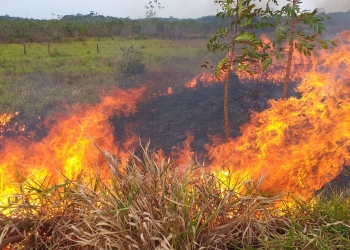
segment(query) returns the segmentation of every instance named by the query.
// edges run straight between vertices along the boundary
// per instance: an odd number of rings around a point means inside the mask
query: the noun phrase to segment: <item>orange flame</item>
[[[294,70],[295,77],[304,77],[298,91],[302,93],[302,99],[292,98],[286,100],[270,101],[270,108],[260,113],[253,113],[250,122],[242,127],[242,136],[226,143],[218,143],[207,148],[212,162],[209,168],[219,176],[227,174],[219,171],[223,167],[248,178],[259,179],[262,174],[267,174],[262,187],[265,191],[278,192],[292,191],[308,198],[316,190],[339,174],[345,164],[350,164],[350,54],[349,50],[350,38],[350,30],[340,34],[340,47],[332,53],[326,52],[318,54],[311,70],[307,62],[298,71]],[[134,141],[138,139],[131,132],[126,142],[120,141],[112,136],[112,128],[107,119],[113,115],[126,115],[136,112],[136,105],[146,88],[131,90],[115,90],[109,95],[103,97],[100,103],[94,106],[88,105],[77,105],[71,108],[71,114],[45,119],[44,124],[49,130],[48,136],[38,142],[27,140],[17,140],[3,139],[0,154],[0,205],[6,203],[9,197],[18,191],[15,183],[18,178],[18,173],[24,176],[43,180],[48,174],[58,183],[61,179],[61,175],[71,178],[76,178],[82,174],[100,172],[103,177],[107,179],[109,171],[108,166],[94,143],[109,151],[125,165]],[[191,80],[187,86],[196,88],[197,80],[203,82],[215,82],[214,77],[206,73]],[[193,136],[189,135],[184,145],[188,150],[182,155],[188,157],[194,155],[189,148]],[[266,80],[281,79],[278,69],[274,68],[274,73]]]
[[[216,79],[214,74],[212,72],[212,74],[205,72],[199,74],[190,80],[185,84],[185,87],[189,89],[196,89],[199,82],[202,83],[203,87],[208,87],[213,85],[213,83],[222,81],[220,79]]]
[[[312,72],[306,73],[301,84],[297,89],[302,95],[302,99],[292,98],[286,100],[270,101],[270,108],[260,113],[252,114],[251,121],[241,128],[242,136],[238,139],[209,148],[209,154],[213,162],[211,168],[215,169],[224,166],[234,171],[248,171],[253,179],[257,179],[263,174],[267,174],[263,186],[265,190],[273,192],[284,192],[289,191],[300,194],[303,198],[309,198],[313,193],[338,175],[341,171],[343,166],[350,163],[350,156],[349,152],[350,142],[350,57],[348,45],[350,41],[350,30],[340,34],[340,47],[332,53],[326,52],[320,54],[318,64]]]
[[[20,113],[18,112],[14,112],[16,113],[8,113],[0,114],[0,133],[9,132],[21,132],[25,131],[26,128],[25,125],[21,125],[17,123],[17,122],[8,126],[7,126],[12,120],[15,117]]]
[[[177,159],[177,163],[179,166],[180,167],[184,166],[185,167],[194,163],[192,162],[194,153],[192,150],[190,143],[194,140],[194,136],[189,132],[187,130],[186,134],[187,138],[186,139],[182,144],[183,144],[183,148],[179,153]]]
[[[112,128],[108,121],[109,116],[122,113],[127,115],[136,111],[136,103],[145,89],[143,88],[138,90],[115,90],[109,95],[103,97],[100,103],[95,106],[85,105],[77,105],[71,108],[71,114],[60,116],[62,117],[49,118],[44,121],[45,125],[49,130],[48,136],[39,142],[29,141],[15,141],[8,139],[3,142],[3,150],[1,151],[0,172],[0,204],[6,202],[9,196],[16,193],[16,187],[13,183],[18,179],[18,173],[26,177],[32,176],[38,180],[43,179],[49,174],[54,181],[59,182],[63,176],[67,177],[71,179],[76,178],[81,174],[100,172],[102,176],[107,177],[109,172],[108,166],[98,150],[94,145],[94,142],[103,149],[109,150],[124,164],[129,156],[128,150],[132,139],[125,142],[120,142],[121,147],[116,146],[113,139]]]
[[[0,116],[0,126],[3,126],[7,124],[11,119],[17,115],[18,115],[18,112],[13,113],[15,114],[8,113],[2,114]]]

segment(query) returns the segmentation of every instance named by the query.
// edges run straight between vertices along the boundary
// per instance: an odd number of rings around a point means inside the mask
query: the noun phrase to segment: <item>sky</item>
[[[134,19],[143,18],[146,16],[145,4],[147,6],[150,0],[0,0],[0,15],[7,15],[17,17],[40,19],[48,19],[57,18],[58,15],[83,14],[88,14],[92,11],[96,12],[101,15],[126,18],[127,17]],[[212,0],[158,0],[164,8],[157,13],[157,17],[193,18],[197,18],[210,15],[215,15],[219,6]],[[323,8],[327,12],[350,11],[350,0],[304,0],[302,6],[303,9]],[[281,6],[287,2],[284,0],[279,0]]]

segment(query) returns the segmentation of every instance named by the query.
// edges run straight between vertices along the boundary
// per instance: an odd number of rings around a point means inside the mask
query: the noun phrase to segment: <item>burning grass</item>
[[[115,89],[108,94],[101,96],[101,101],[95,105],[84,104],[72,106],[70,112],[47,118],[43,123],[48,130],[46,136],[39,141],[23,138],[13,140],[4,137],[1,147],[0,184],[0,246],[4,249],[343,249],[350,249],[350,210],[349,191],[320,194],[315,197],[314,193],[335,178],[350,161],[349,149],[350,145],[349,119],[350,115],[350,64],[349,57],[350,31],[340,34],[339,48],[331,53],[320,54],[312,70],[308,68],[298,89],[301,97],[278,101],[271,100],[269,109],[252,115],[251,121],[242,127],[240,137],[227,142],[216,142],[208,146],[209,165],[204,168],[193,163],[183,164],[162,158],[160,153],[151,152],[146,145],[142,158],[126,152],[134,149],[138,139],[136,133],[125,128],[125,135],[113,136],[113,125],[109,122],[111,116],[128,116],[137,112],[137,104],[142,100],[147,88],[133,89]],[[194,154],[187,139],[180,154],[190,158]],[[285,192],[301,195],[303,200]],[[7,124],[8,120],[5,115],[3,123]],[[101,149],[108,149],[112,154]]]
[[[234,178],[221,178],[217,175],[205,172],[203,167],[190,165],[180,170],[173,161],[159,157],[146,146],[143,150],[143,157],[132,155],[130,162],[122,170],[106,151],[102,151],[114,173],[109,180],[102,181],[98,175],[86,179],[83,172],[74,181],[66,178],[60,184],[52,185],[49,178],[38,180],[18,176],[18,194],[9,196],[7,204],[1,207],[0,228],[0,246],[4,249],[273,249],[345,249],[350,243],[350,206],[349,193],[340,193],[326,199],[321,195],[314,198],[312,203],[294,199],[293,206],[286,206],[284,202],[288,199],[290,204],[291,196],[272,196],[262,192],[260,188],[262,180],[257,181]]]

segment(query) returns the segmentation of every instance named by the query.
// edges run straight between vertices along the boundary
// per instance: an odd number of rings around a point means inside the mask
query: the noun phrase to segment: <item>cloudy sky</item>
[[[145,18],[145,6],[151,0],[0,0],[0,15],[7,15],[26,18],[47,19],[51,19],[59,15],[65,15],[81,13],[86,15],[92,11],[102,15],[118,17]],[[171,16],[179,18],[195,18],[210,15],[214,15],[217,11],[218,6],[211,0],[158,0],[164,8],[158,14],[159,17],[169,17]],[[326,12],[347,11],[350,9],[350,0],[304,0],[303,8],[307,9],[320,8],[324,8]],[[286,0],[280,0],[282,6]]]

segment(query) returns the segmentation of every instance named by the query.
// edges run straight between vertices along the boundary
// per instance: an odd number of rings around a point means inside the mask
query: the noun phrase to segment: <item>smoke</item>
[[[348,0],[312,0],[314,1],[308,0],[303,0],[301,4],[301,8],[305,10],[313,10],[316,8],[323,10],[327,13],[334,12],[345,12],[350,10],[350,1]],[[278,2],[279,6],[275,9],[280,9],[280,8],[288,3],[286,0],[279,0]],[[261,6],[266,3],[266,0],[263,0],[261,4],[256,4],[260,6]]]
[[[316,8],[323,9],[326,13],[335,12],[345,12],[350,10],[350,1],[348,0],[334,0],[330,1],[328,0],[308,1],[308,0],[303,3],[303,7],[306,9],[312,9]]]
[[[304,10],[313,10],[317,8],[326,12],[326,13],[337,12],[343,12],[350,11],[350,0],[304,0],[301,4],[301,8]],[[214,0],[201,0],[201,3],[199,4],[195,1],[182,0],[177,2],[181,2],[181,7],[187,7],[186,9],[182,8],[182,11],[188,11],[187,15],[196,14],[194,10],[200,11],[200,13],[208,13],[207,15],[217,14],[218,4],[214,4]],[[286,0],[278,0],[278,7],[272,7],[275,9],[279,9],[288,3]],[[257,1],[255,4],[260,7],[262,7],[266,5],[267,0],[262,0],[261,2]],[[197,12],[197,16],[201,17],[200,16]]]
[[[172,0],[159,0],[164,8],[160,13],[160,16],[165,17],[173,16],[179,18],[199,18],[205,16],[211,15],[215,15],[219,6],[220,5],[214,4],[214,0],[196,0],[192,1],[186,0],[180,0],[176,1]]]

